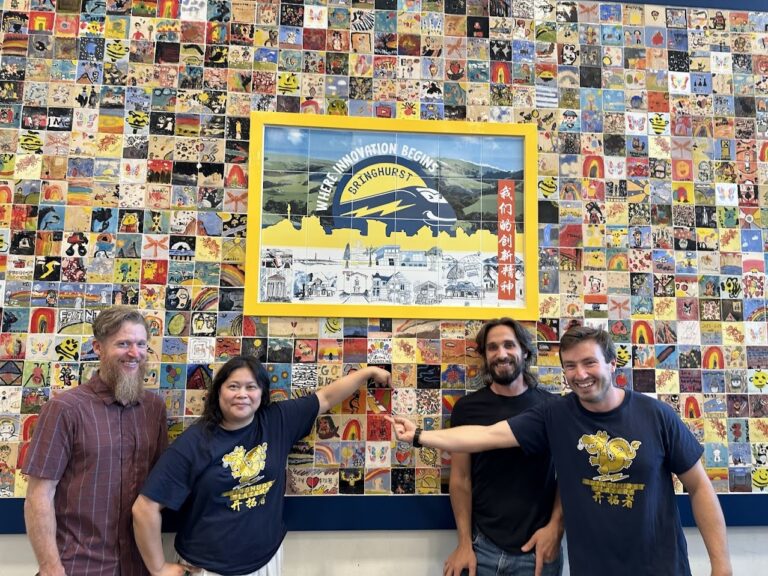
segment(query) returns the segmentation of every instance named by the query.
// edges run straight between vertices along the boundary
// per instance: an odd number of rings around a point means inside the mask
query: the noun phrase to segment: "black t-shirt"
[[[511,554],[521,554],[520,548],[536,530],[547,524],[550,519],[556,486],[554,470],[549,451],[528,456],[519,448],[493,450],[471,455],[472,505],[472,520],[479,530],[499,547]],[[552,400],[556,397],[540,388],[526,390],[523,394],[513,397],[500,396],[491,391],[490,386],[460,399],[455,406],[451,418],[452,426],[468,425],[490,425],[506,419],[540,403]]]

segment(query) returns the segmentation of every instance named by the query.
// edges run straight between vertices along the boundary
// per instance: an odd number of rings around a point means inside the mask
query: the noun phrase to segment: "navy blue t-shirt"
[[[283,519],[283,506],[288,453],[295,442],[309,433],[319,409],[317,396],[313,395],[298,399],[274,403],[257,411],[251,425],[230,432],[218,426],[209,435],[201,424],[193,425],[178,438],[160,458],[141,491],[144,496],[171,509],[180,511],[180,528],[175,540],[175,547],[180,556],[193,565],[224,575],[246,574],[257,570],[269,562],[283,541],[286,531]]]
[[[582,407],[575,394],[539,405],[507,422],[525,452],[535,453],[550,448],[554,462],[564,511],[571,575],[576,576],[619,574],[626,576],[690,576],[686,545],[675,497],[671,474],[681,474],[691,469],[701,457],[703,449],[673,410],[668,406],[650,397],[627,391],[622,404],[614,410],[603,413],[591,412]]]

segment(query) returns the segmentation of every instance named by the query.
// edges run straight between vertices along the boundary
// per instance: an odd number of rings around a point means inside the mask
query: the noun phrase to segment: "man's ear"
[[[101,344],[98,340],[94,340],[93,343],[93,349],[97,356],[100,357],[101,353]]]

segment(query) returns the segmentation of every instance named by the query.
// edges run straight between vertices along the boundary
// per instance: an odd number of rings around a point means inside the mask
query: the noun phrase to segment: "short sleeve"
[[[23,473],[30,476],[51,480],[59,480],[63,475],[69,463],[72,452],[74,431],[68,405],[55,399],[45,404],[42,410],[31,440],[30,449],[23,466]]]
[[[659,402],[662,415],[665,433],[667,458],[669,463],[669,469],[675,474],[679,475],[691,469],[701,457],[703,453],[703,448],[692,433],[685,425],[677,414],[666,404]]]
[[[187,434],[187,439],[183,434],[162,455],[150,473],[141,491],[142,495],[172,510],[178,510],[185,501],[192,490],[196,475],[193,461],[195,440],[188,440],[193,434]],[[194,427],[188,430],[193,431]]]
[[[460,398],[455,405],[451,414],[451,427],[457,427],[466,424],[466,402],[465,400],[466,396]]]
[[[518,443],[526,454],[534,454],[550,450],[546,429],[547,406],[551,405],[550,402],[543,402],[529,409],[518,415],[508,419],[507,422],[511,429]]]
[[[319,401],[316,394],[312,394],[298,399],[279,402],[275,404],[282,415],[286,433],[286,437],[290,439],[293,444],[310,433],[315,419],[319,411]]]

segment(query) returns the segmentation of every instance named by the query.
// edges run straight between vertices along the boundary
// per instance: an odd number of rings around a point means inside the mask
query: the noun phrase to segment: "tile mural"
[[[268,367],[276,400],[305,394],[365,362],[388,366],[394,375],[391,389],[369,387],[317,420],[312,434],[290,454],[289,491],[293,494],[433,494],[445,492],[448,458],[431,449],[414,450],[394,442],[384,413],[411,415],[425,428],[447,426],[455,400],[480,385],[479,360],[472,345],[477,321],[319,318],[257,318],[242,314],[247,214],[249,115],[253,110],[356,116],[530,123],[538,126],[538,161],[540,322],[530,324],[538,339],[540,380],[554,391],[562,387],[556,340],[571,322],[605,325],[619,344],[618,384],[652,394],[673,406],[705,446],[705,469],[719,492],[762,492],[768,489],[768,332],[765,283],[768,205],[768,12],[546,0],[322,0],[301,2],[241,0],[1,0],[0,25],[0,497],[23,497],[26,485],[19,471],[40,407],[52,396],[85,380],[95,366],[90,324],[97,310],[118,302],[144,309],[152,329],[149,385],[166,400],[173,436],[198,416],[215,367],[241,351],[258,356]]]

